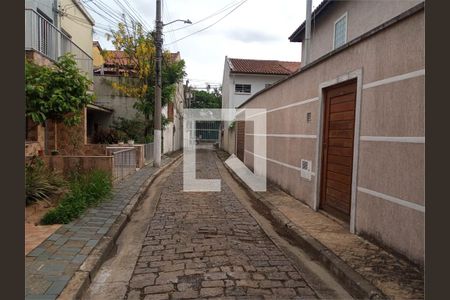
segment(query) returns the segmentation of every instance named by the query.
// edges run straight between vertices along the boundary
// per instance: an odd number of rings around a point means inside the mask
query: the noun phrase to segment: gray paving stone
[[[110,228],[122,211],[128,204],[132,197],[136,194],[143,183],[155,172],[155,168],[150,165],[133,174],[113,188],[113,197],[96,207],[88,209],[80,218],[68,224],[62,226],[38,247],[31,252],[25,257],[26,263],[25,275],[27,296],[26,299],[55,299],[81,264],[92,250],[92,249]],[[169,162],[169,158],[163,158],[163,165]],[[45,290],[53,294],[44,294]]]
[[[234,299],[263,299],[263,297],[271,297],[281,299],[298,299],[304,296],[299,288],[308,287],[291,263],[266,235],[253,218],[245,209],[226,184],[222,183],[221,193],[183,193],[182,163],[181,163],[164,184],[158,205],[145,237],[131,282],[138,276],[150,270],[157,275],[155,283],[144,288],[149,292],[166,296],[170,299],[189,298]],[[215,153],[199,152],[197,178],[220,178],[216,163]],[[161,289],[165,289],[166,293],[160,293]]]

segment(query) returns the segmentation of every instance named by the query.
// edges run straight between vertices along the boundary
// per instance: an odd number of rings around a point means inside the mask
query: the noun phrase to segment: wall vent
[[[308,180],[311,180],[311,168],[312,162],[309,160],[307,160],[301,159],[301,177]]]

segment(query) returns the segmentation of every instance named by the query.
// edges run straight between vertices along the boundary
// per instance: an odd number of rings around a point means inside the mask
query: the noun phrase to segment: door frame
[[[356,94],[355,117],[354,138],[353,155],[352,178],[351,200],[350,223],[350,233],[356,233],[356,224],[357,184],[358,162],[360,138],[361,108],[362,89],[363,69],[358,69],[351,72],[344,74],[325,82],[319,83],[319,110],[317,124],[316,158],[316,170],[314,198],[314,210],[319,210],[320,204],[320,192],[322,177],[321,171],[322,169],[322,150],[324,111],[324,103],[326,99],[326,89],[353,79],[356,79]]]

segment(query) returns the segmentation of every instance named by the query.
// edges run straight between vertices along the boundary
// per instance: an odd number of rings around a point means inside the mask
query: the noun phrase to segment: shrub
[[[53,195],[57,193],[61,192],[63,187],[66,186],[66,182],[59,173],[53,172],[48,169],[40,158],[36,156],[32,157],[30,162],[25,165],[25,185],[26,205],[40,200],[48,199]]]
[[[78,68],[73,54],[67,53],[59,57],[57,62],[52,66],[41,66],[27,60],[25,63],[25,82],[26,116],[31,118],[34,122],[42,124],[48,119],[59,121],[63,121],[67,126],[81,123],[81,113],[86,105],[92,103],[94,98],[89,92],[89,87],[92,83]]]
[[[88,208],[99,203],[104,200],[110,195],[112,187],[112,183],[110,175],[103,171],[95,170],[83,175],[77,174],[73,175],[70,181],[70,190],[66,196],[62,200],[57,207],[47,212],[41,221],[41,223],[46,225],[55,224],[66,224],[78,217]]]
[[[98,144],[114,144],[118,142],[117,131],[113,129],[105,129],[101,128],[94,134],[93,139],[93,143]]]
[[[143,120],[137,119],[126,119],[122,117],[115,121],[114,120],[113,127],[118,131],[120,131],[125,133],[127,139],[131,139],[137,142],[143,139],[145,128],[145,123]]]

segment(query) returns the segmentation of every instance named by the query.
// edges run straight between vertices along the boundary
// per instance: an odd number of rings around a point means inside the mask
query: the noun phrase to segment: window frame
[[[234,86],[234,93],[237,94],[247,95],[251,94],[252,89],[252,85],[251,84],[243,83],[235,83]],[[250,91],[248,92],[236,91],[236,86],[238,85],[244,86],[248,86],[250,87]]]
[[[341,16],[334,22],[333,28],[333,32],[332,49],[334,50],[338,48],[347,43],[348,37],[348,12],[346,12]],[[344,18],[345,18],[345,39],[344,43],[337,47],[336,46],[336,24]]]

